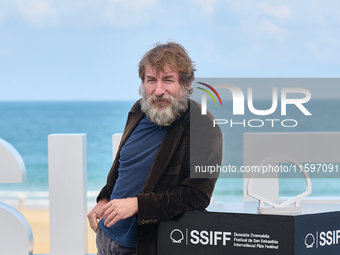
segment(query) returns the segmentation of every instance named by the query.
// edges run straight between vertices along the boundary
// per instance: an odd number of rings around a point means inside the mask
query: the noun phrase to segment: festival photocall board
[[[222,254],[253,255],[317,255],[323,254],[332,255],[336,255],[340,254],[340,212],[331,212],[299,215],[295,216],[249,214],[241,213],[225,213],[201,211],[191,211],[174,220],[159,223],[157,247],[158,254],[167,255],[186,255],[190,254],[201,255],[211,254],[218,255]]]

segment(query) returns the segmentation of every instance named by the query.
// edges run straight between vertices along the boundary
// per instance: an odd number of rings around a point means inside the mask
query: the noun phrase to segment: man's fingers
[[[105,210],[101,210],[104,206],[104,209],[105,209],[109,206],[105,205],[110,201],[108,199],[102,198],[97,204],[87,215],[90,226],[92,230],[96,232],[96,231],[98,227],[98,219],[101,219],[102,217],[103,216],[99,216],[99,211],[103,211],[101,213],[105,211]]]
[[[104,225],[106,226],[111,222],[113,221],[116,222],[118,221],[117,214],[118,216],[118,212],[114,210],[115,211],[113,211],[106,217],[104,217],[105,220]]]
[[[98,223],[97,222],[93,222],[91,223],[90,221],[90,226],[93,231],[96,232],[97,228],[98,228]]]
[[[103,224],[107,227],[111,227],[112,226],[120,220],[121,220],[119,216],[118,215],[117,213],[116,215],[112,220],[107,223],[107,225],[105,225],[106,223]]]
[[[93,213],[88,214],[88,218],[91,229],[96,232],[98,225],[98,220],[97,222],[98,217],[97,213],[93,212]]]
[[[102,219],[103,217],[105,221],[106,220],[109,218],[111,221],[113,218],[117,213],[115,210],[116,209],[112,207],[112,206],[108,208],[103,212]]]
[[[101,207],[98,213],[98,218],[102,219],[103,217],[105,221],[104,225],[108,227],[112,226],[120,220],[130,217],[138,212],[138,204],[137,198],[127,198],[125,199],[116,199],[112,200]]]
[[[108,209],[112,208],[111,210],[109,210],[109,213],[113,210],[112,206],[112,201],[107,203],[99,210],[98,214],[98,218],[101,218],[107,216],[107,211]]]
[[[103,213],[105,212],[107,205],[106,203],[99,211],[98,214],[98,218],[102,218],[103,217]]]

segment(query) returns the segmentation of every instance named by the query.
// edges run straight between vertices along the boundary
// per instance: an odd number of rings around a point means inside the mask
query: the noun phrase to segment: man
[[[189,210],[202,209],[207,208],[217,178],[190,178],[190,161],[194,159],[201,165],[215,165],[221,163],[222,151],[222,139],[219,127],[212,127],[212,115],[200,116],[200,105],[188,99],[195,70],[193,64],[185,49],[179,44],[170,42],[166,44],[159,44],[145,54],[139,64],[139,76],[142,81],[140,88],[141,100],[137,101],[130,111],[125,128],[117,154],[107,178],[107,184],[103,188],[97,198],[97,204],[88,215],[89,222],[92,229],[97,232],[97,242],[98,254],[138,254],[149,255],[156,254],[156,243],[158,222],[169,220]],[[202,141],[190,151],[190,132],[192,128],[202,133]],[[204,122],[193,124],[198,117],[203,118]]]

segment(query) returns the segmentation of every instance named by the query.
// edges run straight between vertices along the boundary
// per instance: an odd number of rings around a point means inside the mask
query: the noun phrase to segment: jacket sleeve
[[[189,210],[200,209],[205,209],[209,204],[211,196],[216,180],[216,178],[206,179],[191,179],[189,177],[180,185],[182,186],[176,188],[171,191],[158,194],[152,192],[143,194],[138,194],[138,224],[156,223],[160,221],[169,220],[182,213]]]
[[[102,189],[97,197],[96,201],[98,202],[102,199],[105,198],[110,199],[110,195],[109,191],[107,187],[107,185],[105,185]]]

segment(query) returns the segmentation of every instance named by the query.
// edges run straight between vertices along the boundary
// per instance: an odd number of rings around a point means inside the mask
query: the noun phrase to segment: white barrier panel
[[[87,254],[87,196],[87,185],[86,134],[53,134],[48,136],[49,179],[50,213],[50,255],[82,255]]]
[[[32,254],[33,250],[33,238],[32,231],[28,222],[22,214],[12,207],[0,202],[0,254],[13,255],[23,255]],[[23,161],[20,155],[12,145],[0,138],[0,183],[20,183],[26,180],[26,169]]]
[[[16,149],[10,144],[4,140],[0,138],[0,183],[21,183],[26,180],[26,169],[23,161],[20,155]]]
[[[0,202],[0,254],[13,255],[23,255],[32,254],[33,250],[33,236],[32,231],[29,224],[24,216],[18,211],[14,208],[10,206]]]

